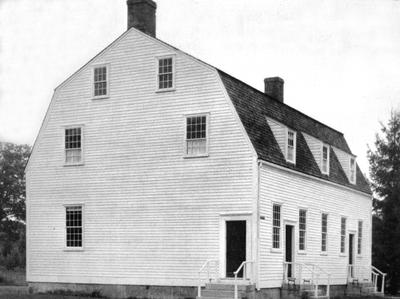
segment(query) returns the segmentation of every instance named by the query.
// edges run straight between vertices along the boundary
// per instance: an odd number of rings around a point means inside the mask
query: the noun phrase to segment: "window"
[[[322,164],[321,162],[322,173],[327,174],[329,174],[329,147],[327,145],[323,145],[322,148]]]
[[[93,79],[94,86],[93,87],[93,96],[96,97],[105,97],[108,95],[107,66],[98,66],[100,67],[95,67],[93,73],[94,78]]]
[[[296,133],[293,131],[289,129],[288,128],[287,135],[287,147],[286,158],[288,162],[295,163],[296,147]]]
[[[321,252],[326,252],[327,250],[327,232],[328,218],[328,214],[323,213],[321,217]]]
[[[347,218],[343,217],[341,219],[341,229],[340,246],[340,251],[341,253],[345,253],[345,249],[346,235],[346,219]]]
[[[82,206],[67,206],[66,209],[66,247],[71,248],[81,248],[83,243],[82,216]]]
[[[185,144],[186,148],[185,153],[186,156],[202,156],[207,155],[208,151],[207,129],[207,122],[208,118],[207,115],[197,115],[195,116],[190,116],[186,117],[186,140]]]
[[[280,248],[280,240],[281,222],[281,206],[277,204],[273,204],[273,248],[278,249]]]
[[[354,184],[355,184],[356,178],[356,167],[355,158],[351,157],[350,160],[350,182]]]
[[[306,250],[306,219],[307,211],[303,209],[300,209],[299,212],[299,250],[303,250],[302,251]]]
[[[82,162],[82,129],[81,127],[77,127],[75,128],[69,128],[65,129],[65,163],[68,164],[78,164]]]
[[[161,90],[170,89],[174,88],[174,62],[172,57],[164,57],[166,58],[162,58],[158,59],[158,89]]]
[[[360,219],[360,221],[358,221],[358,236],[357,253],[360,255],[362,252],[362,227],[363,223]]]

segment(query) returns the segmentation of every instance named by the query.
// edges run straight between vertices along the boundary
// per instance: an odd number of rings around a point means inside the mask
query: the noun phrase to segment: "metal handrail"
[[[238,299],[238,290],[237,277],[238,273],[242,270],[243,267],[243,280],[246,280],[247,271],[247,264],[252,264],[255,262],[253,261],[243,261],[240,265],[238,269],[234,272],[233,271],[234,277],[234,299]]]
[[[198,286],[198,297],[201,297],[201,287],[202,283],[201,276],[201,272],[202,274],[207,267],[207,280],[210,281],[211,281],[210,276],[210,263],[212,263],[213,261],[214,265],[215,279],[217,279],[218,271],[218,260],[216,259],[209,259],[205,261],[205,262],[202,266],[198,272],[199,283]]]
[[[378,278],[380,276],[382,276],[381,287],[380,293],[384,294],[385,282],[385,277],[387,274],[383,272],[374,266],[373,265],[369,266],[360,266],[348,265],[348,276],[349,278],[351,269],[363,268],[369,271],[370,275],[372,275],[372,283],[374,287],[374,291],[377,292],[377,288]],[[371,276],[369,276],[370,277],[371,279]]]

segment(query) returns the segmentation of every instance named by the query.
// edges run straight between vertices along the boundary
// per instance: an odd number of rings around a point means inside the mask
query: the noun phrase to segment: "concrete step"
[[[233,298],[234,296],[234,291],[232,290],[222,290],[208,289],[204,289],[201,294],[202,298],[203,297],[211,298],[209,297],[218,298],[228,298],[226,297]],[[242,291],[238,292],[238,298],[241,298],[246,297],[247,293],[248,292]]]
[[[234,284],[218,283],[206,283],[205,288],[205,289],[210,290],[215,290],[234,291]],[[244,284],[240,285],[238,285],[238,291],[243,292],[251,292],[255,290],[255,285],[253,284],[242,285]]]

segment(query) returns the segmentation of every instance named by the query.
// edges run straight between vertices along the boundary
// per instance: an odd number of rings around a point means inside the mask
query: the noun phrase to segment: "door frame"
[[[252,237],[252,213],[241,213],[237,214],[220,214],[219,227],[219,243],[220,241],[219,248],[220,248],[219,253],[219,265],[220,263],[219,272],[219,278],[226,278],[226,241],[227,243],[226,236],[226,221],[246,221],[246,259],[247,261],[251,260],[252,252],[252,241],[251,243]],[[246,274],[249,276],[249,269]]]
[[[283,245],[283,252],[284,256],[283,258],[286,263],[286,226],[292,226],[292,241],[291,239],[292,245],[292,263],[295,263],[296,261],[296,238],[297,234],[296,233],[297,229],[297,225],[296,221],[286,220],[284,220],[283,225],[284,225],[284,229],[283,231],[284,233],[282,237]],[[292,277],[294,272],[292,268]]]

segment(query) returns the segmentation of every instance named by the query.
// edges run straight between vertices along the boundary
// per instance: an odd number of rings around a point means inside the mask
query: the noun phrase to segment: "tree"
[[[368,157],[370,164],[370,176],[372,180],[372,187],[378,199],[374,200],[373,237],[373,264],[388,274],[387,279],[388,286],[387,291],[393,294],[397,293],[400,287],[400,111],[392,112],[387,125],[382,125],[382,135],[376,134],[375,150],[368,149]]]
[[[31,150],[30,146],[26,145],[18,145],[10,143],[0,143],[0,256],[5,264],[12,267],[24,264],[25,246],[25,200],[26,196],[25,189],[25,179],[24,172]]]

